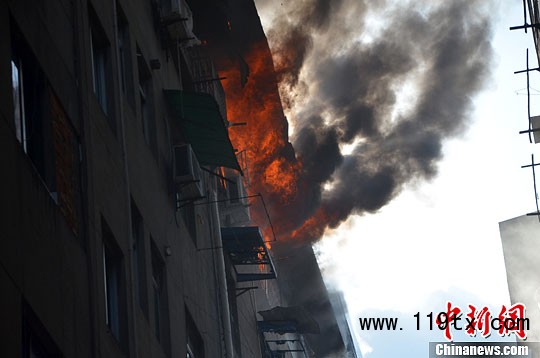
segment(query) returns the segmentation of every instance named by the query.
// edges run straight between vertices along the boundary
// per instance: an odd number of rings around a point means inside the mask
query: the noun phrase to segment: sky
[[[327,285],[343,291],[348,306],[354,334],[365,358],[395,357],[427,357],[428,341],[444,340],[441,332],[416,329],[413,315],[420,311],[421,316],[443,310],[447,300],[463,308],[469,303],[479,306],[490,306],[494,311],[509,303],[508,291],[498,223],[535,210],[532,176],[530,169],[521,169],[521,165],[528,164],[535,147],[529,143],[527,136],[517,133],[527,127],[525,75],[512,73],[525,67],[525,48],[531,48],[531,68],[537,65],[531,33],[510,31],[508,27],[523,24],[521,1],[485,1],[491,4],[489,19],[493,28],[491,62],[486,59],[487,75],[482,89],[474,98],[467,129],[459,136],[443,141],[442,160],[438,162],[435,177],[408,180],[399,195],[375,212],[351,216],[336,229],[328,230],[322,240],[315,246]],[[404,330],[393,333],[360,332],[358,317],[395,317],[399,317]],[[273,7],[282,6],[279,1],[257,1],[266,31],[271,27]],[[532,115],[540,114],[540,106],[534,106],[535,95],[540,93],[540,74],[531,73]],[[288,117],[294,118],[294,108],[289,110]],[[351,149],[341,146],[343,152]],[[291,124],[294,132],[294,119]]]

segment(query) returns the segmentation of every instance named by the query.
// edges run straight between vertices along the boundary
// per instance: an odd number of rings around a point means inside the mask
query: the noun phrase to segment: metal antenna
[[[532,168],[533,180],[534,192],[535,194],[536,212],[527,213],[527,216],[537,216],[539,221],[540,221],[540,210],[538,200],[538,195],[536,183],[535,166],[536,166],[540,165],[540,163],[535,163],[534,158],[534,154],[531,154],[531,164],[522,166],[521,168],[525,168],[530,167]]]
[[[532,128],[531,116],[531,112],[530,89],[530,77],[529,72],[536,70],[540,71],[539,67],[531,69],[529,67],[529,52],[527,47],[526,52],[526,70],[517,71],[513,73],[521,73],[525,72],[526,74],[527,101],[527,110],[528,126],[528,130],[520,131],[519,134],[528,133],[530,143],[533,143],[532,136],[531,132],[539,131],[540,128],[536,129]]]
[[[524,24],[527,24],[527,19],[526,14],[527,16],[526,5],[526,0],[524,0],[522,1],[523,7],[523,14]],[[524,28],[525,33],[527,33],[527,27]]]
[[[523,25],[516,26],[510,27],[510,30],[513,30],[524,29],[525,33],[527,33],[527,29],[530,28],[540,28],[540,24],[536,23],[527,24],[527,16],[526,1],[524,0],[522,1],[523,5],[523,14],[524,20]]]

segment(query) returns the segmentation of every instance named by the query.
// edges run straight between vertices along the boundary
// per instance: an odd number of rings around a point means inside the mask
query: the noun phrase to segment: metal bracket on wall
[[[248,287],[242,287],[236,288],[237,291],[241,291],[235,295],[238,297],[247,292],[254,289],[258,289],[260,287],[256,286],[252,286]]]

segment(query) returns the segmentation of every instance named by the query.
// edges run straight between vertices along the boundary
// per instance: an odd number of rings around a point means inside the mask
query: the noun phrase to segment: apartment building
[[[302,334],[315,334],[319,325],[300,307],[289,307],[279,292],[275,265],[260,229],[250,216],[249,206],[259,198],[246,195],[248,162],[232,145],[229,136],[226,103],[215,61],[221,50],[230,53],[230,49],[206,44],[197,31],[197,18],[184,0],[102,0],[41,2],[28,0],[1,0],[0,5],[0,147],[2,168],[1,221],[5,231],[0,242],[0,357],[297,357],[318,356],[306,343]],[[247,65],[238,54],[238,73],[245,77]],[[243,6],[229,4],[232,14]],[[214,1],[221,7],[235,1]],[[214,13],[209,11],[207,21],[212,21]],[[213,37],[228,36],[217,31]]]

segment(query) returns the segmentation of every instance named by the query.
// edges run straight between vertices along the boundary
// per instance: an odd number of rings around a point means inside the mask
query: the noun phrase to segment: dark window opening
[[[106,65],[107,55],[106,48],[101,46],[96,38],[97,36],[92,33],[92,54],[93,86],[94,92],[97,98],[99,103],[103,110],[105,114],[108,114],[107,95],[106,80]]]
[[[47,80],[36,58],[27,43],[22,34],[12,20],[11,32],[12,52],[11,63],[12,97],[14,108],[14,125],[16,138],[21,144],[23,151],[27,154],[55,202],[58,203],[58,197],[56,187],[56,179],[53,129],[51,121],[50,96],[51,91]]]
[[[147,319],[148,317],[148,304],[146,272],[145,243],[143,219],[135,204],[132,199],[131,205],[133,245],[133,268],[135,276],[135,293],[137,301]]]
[[[62,353],[49,335],[47,331],[36,315],[27,303],[23,301],[23,310],[22,315],[23,319],[22,346],[22,358],[59,358],[63,357]]]
[[[118,37],[118,42],[119,62],[121,78],[121,86],[123,94],[125,95],[129,104],[134,108],[134,88],[133,69],[132,60],[131,41],[129,27],[126,17],[124,13],[117,3],[117,15]]]
[[[137,46],[137,59],[139,83],[140,114],[144,138],[146,142],[152,150],[153,154],[157,157],[157,149],[156,126],[153,99],[153,87],[151,73],[146,61],[143,56],[141,51]]]
[[[123,265],[123,257],[120,249],[117,245],[110,229],[102,219],[103,251],[103,264],[104,280],[105,302],[105,320],[110,332],[116,339],[122,350],[126,351],[126,314],[125,283]]]
[[[204,358],[204,342],[202,337],[190,313],[186,310],[186,315],[187,337],[187,345],[186,358]]]
[[[74,129],[59,99],[52,89],[36,58],[21,33],[12,20],[11,37],[12,43],[11,72],[15,135],[23,150],[27,155],[40,176],[47,189],[59,207],[73,233],[77,236],[79,227],[80,197],[79,142]]]
[[[112,99],[113,95],[112,85],[109,80],[113,77],[110,65],[110,43],[102,27],[99,23],[98,18],[94,11],[90,8],[90,22],[91,30],[90,35],[93,90],[99,104],[104,113],[107,117],[112,129],[116,134],[116,125],[113,118],[113,103]]]
[[[169,326],[168,313],[167,291],[166,278],[165,263],[157,247],[153,241],[151,241],[152,263],[152,279],[154,316],[154,330],[157,338],[166,352],[168,352],[169,333],[168,324]]]

